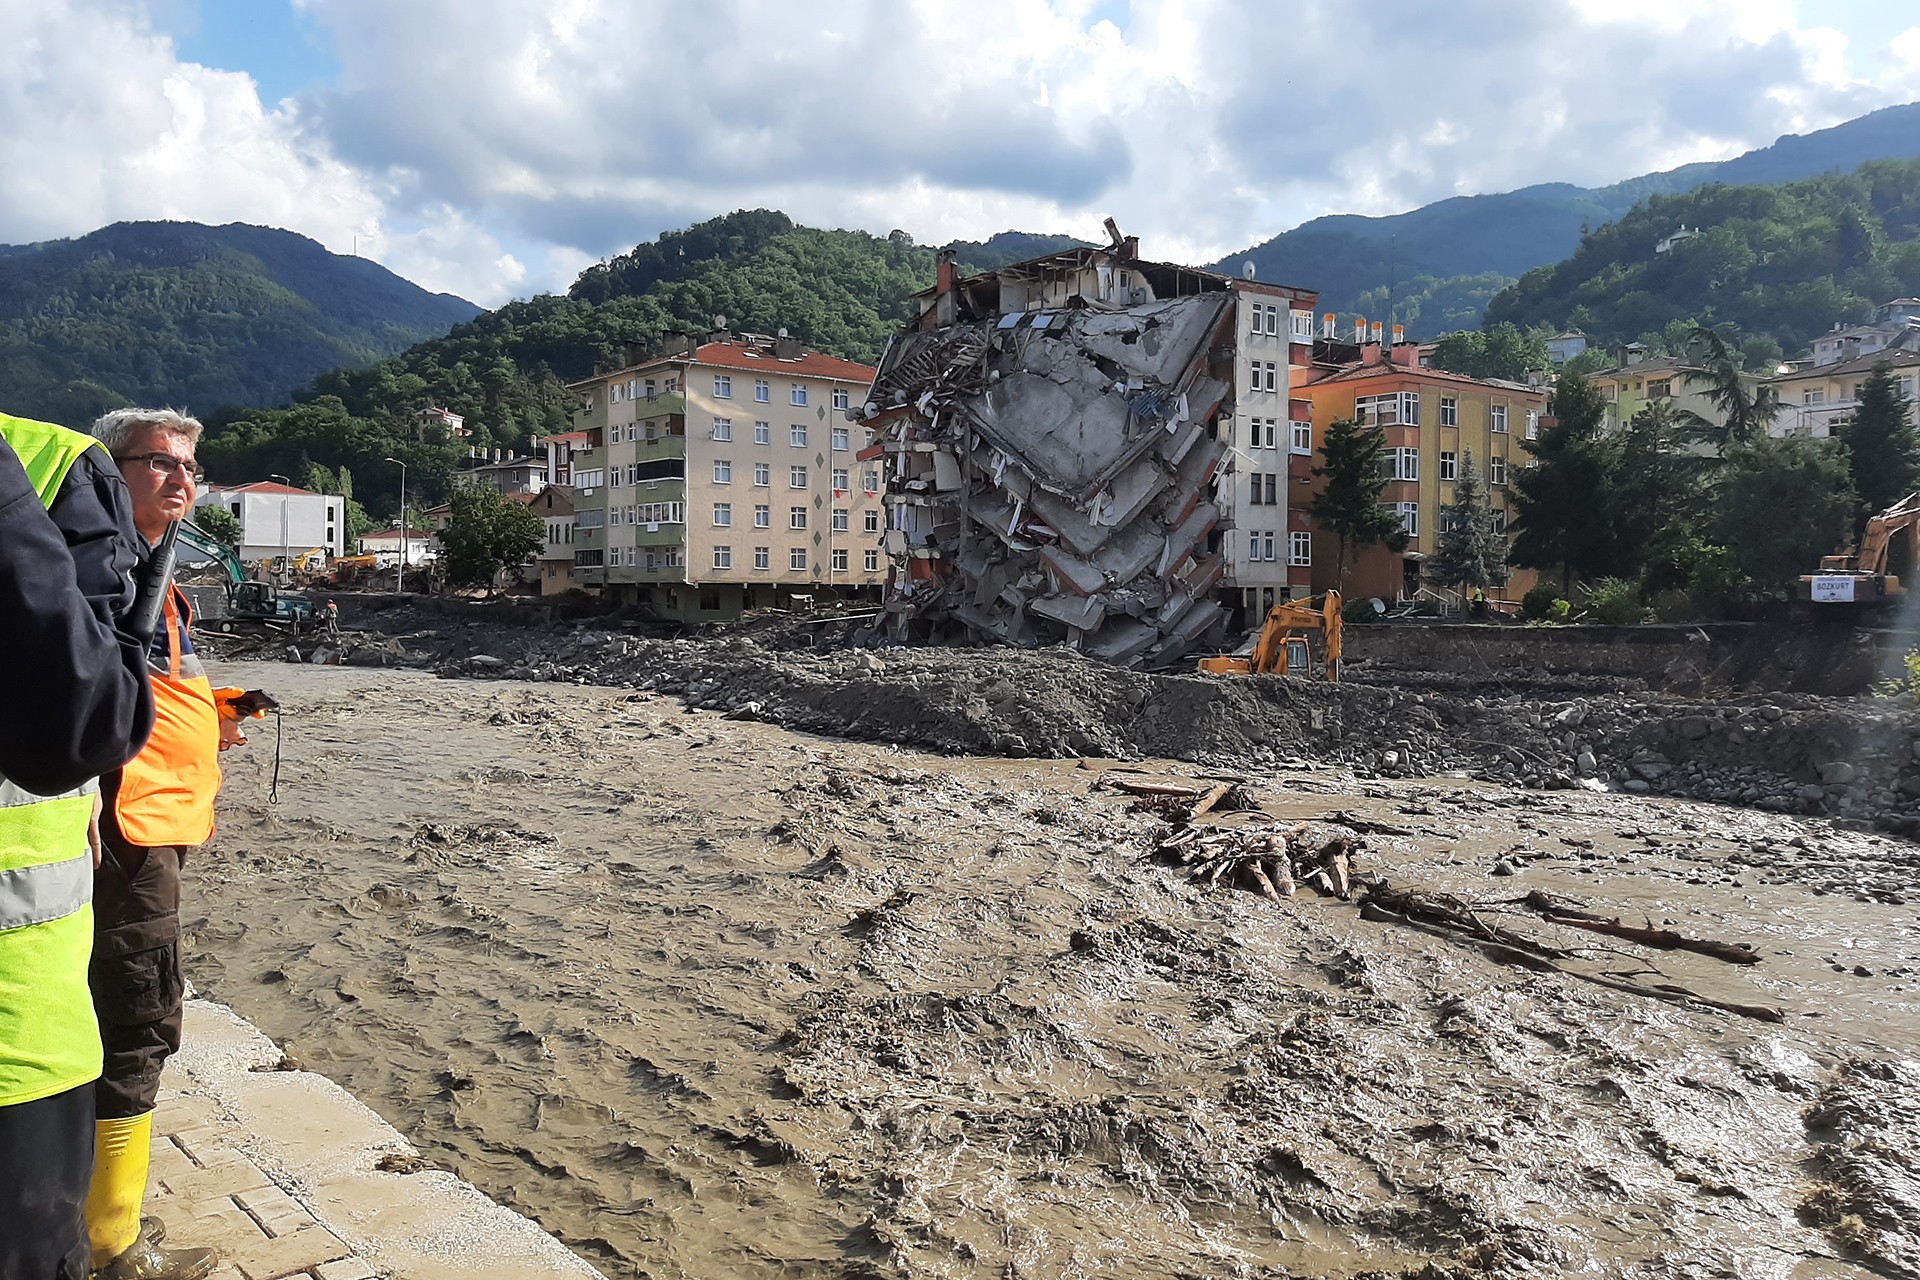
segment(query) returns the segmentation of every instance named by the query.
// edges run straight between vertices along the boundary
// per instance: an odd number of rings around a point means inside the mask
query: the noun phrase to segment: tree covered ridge
[[[1713,325],[1731,324],[1746,335],[1773,337],[1787,352],[1801,349],[1836,322],[1865,320],[1879,301],[1920,292],[1920,161],[1874,161],[1853,171],[1773,186],[1706,186],[1685,194],[1652,196],[1619,219],[1586,234],[1572,257],[1559,264],[1530,271],[1489,303],[1485,323],[1578,328],[1599,342],[1626,341],[1661,329],[1678,316]],[[1699,232],[1659,253],[1656,246],[1682,227]]]
[[[332,254],[307,238],[262,226],[143,222],[117,224],[78,238],[0,250],[0,392],[10,410],[80,425],[106,407],[127,402],[168,403],[206,411],[222,403],[276,403],[326,370],[388,356],[476,314],[478,308],[458,298],[429,293],[368,260]]]

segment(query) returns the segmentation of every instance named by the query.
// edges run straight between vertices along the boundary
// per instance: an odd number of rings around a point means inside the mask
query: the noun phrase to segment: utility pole
[[[400,517],[401,547],[396,579],[396,594],[404,594],[404,573],[407,562],[409,549],[409,530],[406,503],[406,478],[407,464],[396,459],[389,457],[384,460],[399,466],[401,472],[400,495]]]

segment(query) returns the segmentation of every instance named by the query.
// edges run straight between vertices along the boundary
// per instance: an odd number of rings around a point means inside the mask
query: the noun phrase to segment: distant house
[[[531,456],[509,456],[471,468],[458,474],[456,481],[480,484],[502,494],[537,493],[545,487],[549,481],[546,458]]]
[[[1585,334],[1576,329],[1571,329],[1554,335],[1545,340],[1550,360],[1556,365],[1562,365],[1584,352],[1589,344]]]
[[[431,563],[439,558],[440,546],[434,530],[414,527],[403,534],[399,526],[364,535],[359,540],[359,554],[373,554],[380,557],[379,563],[385,568],[400,563],[404,544],[406,565],[410,568]]]
[[[1860,391],[1867,378],[1883,362],[1891,367],[1910,403],[1910,420],[1920,427],[1920,352],[1894,349],[1883,349],[1842,362],[1795,368],[1771,380],[1782,406],[1769,432],[1776,436],[1829,437],[1837,424],[1850,420],[1857,407]]]
[[[1655,254],[1665,254],[1671,251],[1674,246],[1701,233],[1699,229],[1691,229],[1682,224],[1677,230],[1656,243]]]
[[[558,594],[573,589],[572,572],[574,553],[575,510],[572,490],[566,486],[550,485],[537,494],[515,495],[517,499],[526,501],[532,510],[542,518],[545,530],[545,542],[535,558],[536,578],[542,595]]]
[[[550,485],[567,486],[572,485],[572,459],[575,452],[585,452],[589,446],[589,435],[583,431],[573,431],[540,438],[535,444],[544,450],[547,463],[547,480]]]
[[[269,480],[229,486],[211,485],[202,488],[196,499],[196,508],[214,506],[227,510],[239,520],[242,533],[239,554],[242,561],[255,562],[321,550],[333,558],[345,553],[345,498],[301,489]]]

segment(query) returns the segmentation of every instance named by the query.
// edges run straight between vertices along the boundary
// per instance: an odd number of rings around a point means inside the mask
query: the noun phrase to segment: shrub
[[[1350,625],[1375,622],[1379,616],[1374,607],[1373,601],[1367,597],[1347,601],[1342,607],[1343,622]]]
[[[1555,602],[1560,601],[1560,592],[1552,583],[1542,581],[1528,590],[1522,597],[1521,606],[1522,616],[1529,620],[1545,620],[1552,614]]]
[[[1610,577],[1597,580],[1586,588],[1586,607],[1601,624],[1617,626],[1638,624],[1646,620],[1647,611],[1639,600],[1637,584],[1630,580]]]

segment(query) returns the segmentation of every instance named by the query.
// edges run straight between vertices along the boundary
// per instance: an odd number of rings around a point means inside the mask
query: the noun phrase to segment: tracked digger
[[[1920,491],[1907,496],[1869,520],[1854,553],[1823,557],[1818,572],[1800,577],[1796,596],[1819,611],[1828,606],[1883,606],[1895,604],[1908,594],[1906,582],[1920,558]]]
[[[1270,609],[1249,653],[1198,659],[1198,673],[1220,675],[1310,675],[1314,666],[1309,634],[1319,632],[1323,636],[1320,667],[1327,681],[1338,682],[1342,653],[1342,600],[1338,591],[1328,590],[1317,607],[1313,601],[1279,603]]]

